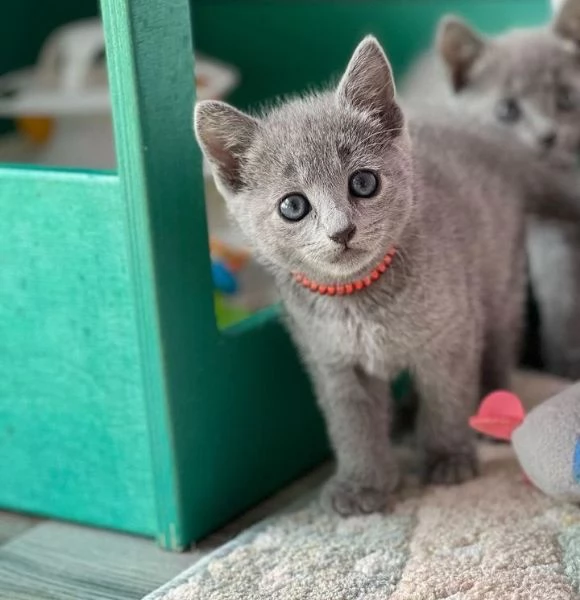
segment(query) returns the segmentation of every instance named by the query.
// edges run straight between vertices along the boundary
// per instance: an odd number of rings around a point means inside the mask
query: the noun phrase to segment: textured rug
[[[255,527],[201,561],[146,600],[440,600],[580,600],[580,508],[551,500],[525,483],[510,448],[498,445],[484,445],[481,449],[483,464],[482,476],[459,487],[420,487],[411,475],[391,513],[343,520],[324,514],[314,499],[303,507],[270,519]]]

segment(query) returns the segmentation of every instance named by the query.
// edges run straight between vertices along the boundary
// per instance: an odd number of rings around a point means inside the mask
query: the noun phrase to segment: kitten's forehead
[[[383,133],[383,142],[387,142],[388,134],[368,117],[340,104],[333,93],[329,93],[294,100],[274,109],[262,119],[259,134],[254,147],[254,161],[273,174],[288,178],[297,178],[315,183],[339,172],[351,162],[370,152],[373,140]]]
[[[482,76],[489,76],[518,95],[552,89],[557,82],[572,75],[580,76],[580,56],[577,49],[568,41],[561,39],[548,29],[524,30],[513,31],[498,37],[493,42],[486,58],[482,61],[481,70]]]

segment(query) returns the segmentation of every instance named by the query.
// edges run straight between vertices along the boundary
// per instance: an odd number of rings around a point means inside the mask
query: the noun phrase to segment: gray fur
[[[580,55],[578,43],[560,34],[556,24],[562,21],[557,17],[554,26],[513,30],[493,38],[485,38],[460,19],[450,16],[442,19],[438,31],[435,50],[426,54],[406,77],[402,89],[403,103],[411,109],[424,112],[444,104],[474,116],[482,123],[493,128],[498,134],[517,139],[534,154],[556,167],[577,166],[580,147]],[[522,116],[516,123],[504,124],[495,116],[498,102],[507,98],[516,100],[522,109]],[[572,110],[564,111],[558,109],[558,96],[564,91],[569,91],[575,102]],[[561,11],[570,13],[572,7],[577,7],[580,16],[580,0],[568,0]],[[547,149],[543,140],[551,133],[556,135],[555,144]]]
[[[358,47],[337,90],[291,99],[260,117],[239,123],[241,113],[220,102],[199,102],[195,116],[197,139],[213,167],[218,185],[232,213],[245,232],[258,257],[274,275],[284,302],[287,325],[310,373],[337,458],[337,471],[323,495],[328,506],[344,515],[382,510],[399,479],[388,436],[391,409],[389,383],[403,368],[411,369],[422,399],[418,426],[427,479],[441,483],[455,483],[474,476],[478,465],[468,421],[480,396],[482,368],[490,387],[506,386],[515,357],[524,290],[523,197],[546,194],[545,181],[527,161],[510,164],[508,173],[497,158],[501,149],[494,141],[471,131],[469,124],[453,116],[406,124],[396,99],[389,63],[375,38],[366,38]],[[399,250],[389,271],[367,290],[346,297],[323,297],[297,286],[290,272],[305,272],[309,278],[324,282],[347,282],[368,274],[393,243]],[[365,200],[348,197],[348,175],[361,168],[372,169],[381,177],[377,196]],[[286,194],[303,192],[314,206],[309,216],[297,223],[288,223],[278,215],[278,203]],[[337,229],[353,223],[357,232],[347,247],[330,239]]]
[[[566,0],[551,26],[512,31],[491,39],[485,39],[458,18],[448,17],[442,21],[437,38],[437,47],[442,61],[433,52],[422,58],[407,80],[403,93],[408,104],[416,111],[436,113],[442,104],[472,116],[480,123],[502,137],[519,140],[523,150],[542,161],[552,172],[554,177],[574,179],[580,171],[580,0]],[[541,324],[542,350],[547,368],[555,374],[575,379],[580,378],[580,225],[557,215],[562,203],[572,201],[580,207],[580,179],[576,178],[576,189],[571,196],[550,196],[544,206],[545,214],[531,216],[528,232],[528,248],[532,285],[539,309]],[[522,109],[522,117],[514,123],[502,123],[496,116],[496,108],[499,101],[506,98],[514,99]],[[559,95],[569,93],[573,104],[568,111],[558,108]],[[551,146],[545,143],[553,137]]]

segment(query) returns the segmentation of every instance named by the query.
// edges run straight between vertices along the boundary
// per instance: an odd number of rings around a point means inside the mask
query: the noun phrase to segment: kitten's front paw
[[[426,457],[424,476],[427,483],[450,485],[463,483],[475,477],[478,473],[478,463],[477,456],[473,450],[450,453],[440,453]]]
[[[364,485],[354,482],[333,477],[326,485],[322,493],[322,503],[326,510],[336,513],[344,517],[381,512],[386,509],[390,490],[386,487],[380,487],[368,485]]]

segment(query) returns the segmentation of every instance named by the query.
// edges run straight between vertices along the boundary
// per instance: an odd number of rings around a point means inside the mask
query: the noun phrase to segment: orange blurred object
[[[18,131],[28,139],[38,144],[46,143],[52,134],[54,127],[54,119],[47,117],[21,117],[16,120],[16,124]]]
[[[241,250],[235,249],[215,238],[210,239],[210,252],[213,259],[224,262],[228,268],[233,272],[237,272],[245,265],[249,258],[249,253]]]

